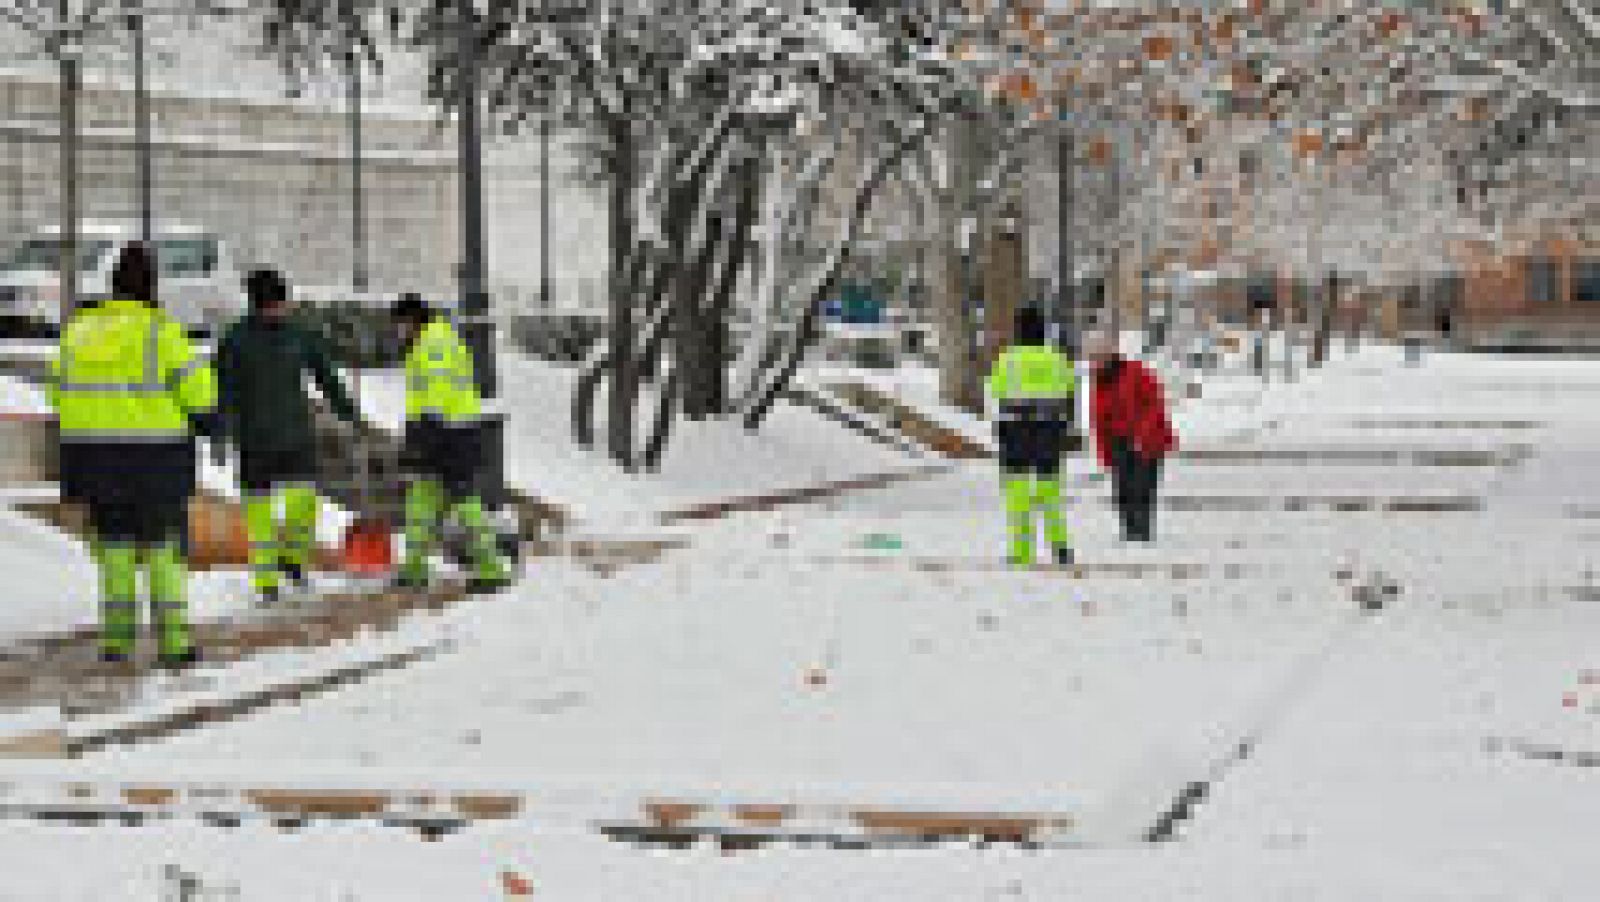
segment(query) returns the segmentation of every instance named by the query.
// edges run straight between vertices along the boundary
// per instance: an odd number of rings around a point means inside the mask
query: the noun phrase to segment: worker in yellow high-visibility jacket
[[[441,519],[452,516],[469,532],[472,572],[469,589],[489,592],[511,583],[512,566],[500,550],[476,486],[484,460],[484,404],[475,384],[473,356],[447,317],[433,310],[417,295],[406,295],[391,308],[406,349],[406,425],[403,458],[411,477],[405,499],[405,551],[397,583],[403,588],[421,588],[431,580],[429,559],[437,542]]]
[[[148,248],[135,244],[123,251],[112,276],[112,298],[79,308],[63,328],[47,392],[59,418],[62,499],[86,506],[92,535],[91,546],[100,571],[101,653],[106,662],[123,663],[134,654],[138,627],[138,576],[142,562],[160,659],[164,665],[187,666],[198,658],[189,629],[185,595],[187,569],[182,549],[188,502],[195,488],[194,430],[209,427],[217,393],[211,365],[192,346],[181,324],[158,309],[156,264]]]
[[[996,406],[996,432],[1009,536],[1008,560],[1015,565],[1034,563],[1035,514],[1041,519],[1057,564],[1071,564],[1074,558],[1062,509],[1060,466],[1072,425],[1076,380],[1072,361],[1048,344],[1044,315],[1032,308],[1022,308],[1015,316],[1013,345],[998,356],[987,379],[987,389]]]

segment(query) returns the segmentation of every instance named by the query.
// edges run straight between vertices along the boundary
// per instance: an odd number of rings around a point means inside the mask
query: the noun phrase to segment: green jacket
[[[308,374],[336,415],[347,423],[356,424],[360,416],[336,373],[326,341],[315,332],[290,320],[274,321],[251,314],[237,322],[226,332],[217,350],[218,407],[223,428],[242,454],[303,451],[310,454],[316,445],[311,401],[305,389]]]

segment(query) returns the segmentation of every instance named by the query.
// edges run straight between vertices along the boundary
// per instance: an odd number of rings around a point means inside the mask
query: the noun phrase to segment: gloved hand
[[[224,421],[222,415],[215,411],[204,411],[189,413],[190,424],[195,434],[206,438],[212,441],[219,441],[224,432]]]

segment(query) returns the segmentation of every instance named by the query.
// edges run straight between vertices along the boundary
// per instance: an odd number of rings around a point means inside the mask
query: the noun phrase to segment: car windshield
[[[34,238],[18,247],[0,268],[0,272],[53,272],[58,270],[62,249],[62,242],[55,238]],[[91,240],[79,242],[78,268],[81,273],[95,269],[103,256],[111,249],[112,243],[104,240]]]

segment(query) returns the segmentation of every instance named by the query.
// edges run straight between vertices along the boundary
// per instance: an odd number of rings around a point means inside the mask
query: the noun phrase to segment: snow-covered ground
[[[1016,572],[997,566],[1005,530],[991,464],[962,465],[943,477],[684,529],[691,547],[606,580],[564,560],[537,561],[517,591],[457,608],[454,651],[326,696],[76,763],[0,765],[0,784],[84,770],[130,782],[221,773],[289,783],[347,776],[449,785],[475,780],[528,789],[529,811],[432,844],[371,826],[314,825],[289,835],[251,824],[228,832],[182,822],[76,830],[0,821],[0,856],[19,863],[0,879],[0,899],[154,898],[161,864],[177,863],[245,899],[499,899],[504,868],[532,879],[537,899],[1587,899],[1591,827],[1600,811],[1594,769],[1524,757],[1517,744],[1600,752],[1600,605],[1594,565],[1600,498],[1587,464],[1600,439],[1600,362],[1437,356],[1408,368],[1391,349],[1374,349],[1267,387],[1229,370],[1180,409],[1186,448],[1488,450],[1533,445],[1532,456],[1511,468],[1380,463],[1173,461],[1165,489],[1175,496],[1462,496],[1482,501],[1469,511],[1162,510],[1156,547],[1120,547],[1105,484],[1074,464],[1069,515],[1085,573]],[[866,804],[1071,814],[1078,848],[976,850],[965,846],[865,852],[778,847],[747,854],[651,851],[603,840],[586,821],[613,815],[619,799],[662,796],[739,801]],[[533,366],[512,376],[514,480],[555,500],[592,499],[595,511],[655,510],[758,477],[759,460],[721,461],[747,438],[690,438],[662,477],[619,478],[590,456],[568,451],[562,372]],[[775,459],[814,460],[845,449],[889,454],[799,413],[766,441]],[[1190,780],[1217,780],[1169,844],[1136,841]],[[1397,592],[1383,614],[1361,616],[1340,573],[1387,575]],[[829,464],[851,474],[883,468],[858,456]],[[527,415],[547,391],[564,400],[545,418]],[[1149,564],[1190,566],[1190,573],[1136,571]],[[1255,740],[1247,758],[1229,759],[1240,739]]]
[[[577,369],[505,353],[501,355],[501,408],[508,418],[506,476],[511,485],[566,508],[591,528],[647,524],[657,513],[734,496],[750,495],[914,466],[918,461],[828,423],[811,412],[780,403],[758,433],[749,433],[736,420],[682,424],[671,442],[659,473],[644,475],[621,474],[600,447],[587,451],[573,442],[570,399]],[[360,402],[373,421],[398,431],[403,421],[403,373],[387,371],[364,373],[359,380]]]

